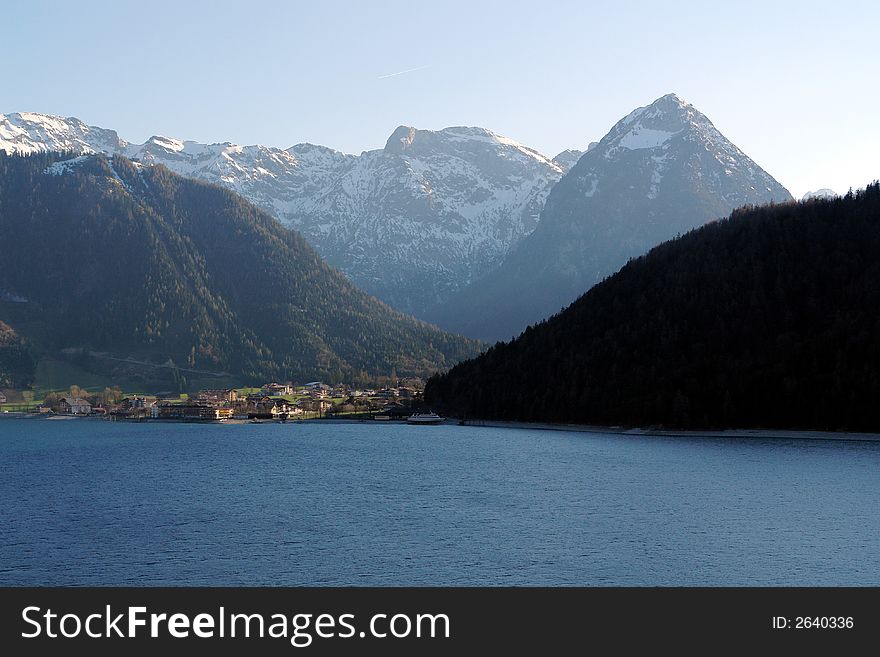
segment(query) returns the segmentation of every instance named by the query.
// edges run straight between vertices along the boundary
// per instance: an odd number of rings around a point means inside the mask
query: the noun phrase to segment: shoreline
[[[752,429],[702,430],[629,428],[624,427],[572,424],[537,423],[512,421],[478,420],[462,420],[457,423],[463,426],[503,428],[526,430],[539,430],[605,434],[625,436],[646,436],[692,438],[739,438],[841,441],[880,442],[880,433],[824,431],[820,430]]]
[[[796,429],[746,429],[700,430],[629,428],[618,426],[549,423],[491,420],[463,420],[448,417],[440,426],[447,425],[525,430],[555,431],[579,433],[587,433],[637,437],[714,438],[834,441],[880,442],[880,433],[831,431]],[[314,423],[374,425],[379,426],[407,424],[405,420],[389,421],[377,421],[364,418],[314,418],[290,419],[283,421],[265,419],[258,422],[243,419],[213,420],[180,420],[145,418],[141,420],[119,420],[125,422],[159,424],[210,424],[225,425],[256,424],[297,424]],[[101,416],[51,415],[21,412],[0,413],[0,419],[38,419],[58,421],[74,420],[108,421]]]

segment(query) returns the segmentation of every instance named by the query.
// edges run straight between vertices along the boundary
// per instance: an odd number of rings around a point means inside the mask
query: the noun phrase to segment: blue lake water
[[[323,423],[214,425],[113,423],[85,420],[5,420],[0,421],[0,585],[880,585],[880,443],[829,441],[655,437],[469,427]]]

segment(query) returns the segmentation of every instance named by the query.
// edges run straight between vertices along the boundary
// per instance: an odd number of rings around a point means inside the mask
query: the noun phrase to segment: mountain
[[[553,162],[557,164],[563,171],[567,172],[578,161],[585,151],[570,149],[563,151],[553,158]]]
[[[623,117],[597,145],[586,152],[551,191],[535,231],[514,248],[500,267],[423,315],[446,329],[487,340],[507,339],[523,330],[527,325],[556,312],[632,258],[667,239],[730,213],[739,206],[791,200],[790,194],[715,128],[708,118],[672,93]]]
[[[515,244],[534,229],[549,191],[563,175],[564,166],[517,142],[481,128],[455,127],[432,132],[400,125],[388,139],[385,148],[354,156],[311,144],[299,144],[286,150],[261,146],[240,146],[229,143],[207,144],[156,136],[139,145],[123,141],[114,131],[88,126],[76,119],[21,112],[0,117],[0,149],[13,154],[55,150],[117,154],[145,163],[163,164],[176,173],[219,184],[238,193],[304,235],[325,259],[348,275],[357,285],[403,311],[417,313],[448,298],[453,292],[496,267]]]
[[[133,162],[120,156],[38,154],[27,156],[0,155],[0,319],[30,341],[31,349],[43,355],[84,354],[85,365],[95,366],[94,358],[127,366],[171,363],[196,373],[228,373],[241,380],[324,378],[354,381],[389,375],[421,375],[477,353],[478,343],[450,335],[395,311],[360,290],[324,262],[297,232],[291,231],[232,191],[174,174],[165,167]]]
[[[832,190],[827,188],[823,188],[815,191],[809,191],[803,195],[801,200],[805,200],[803,201],[819,198],[833,198],[839,195]]]
[[[560,166],[564,172],[567,172],[571,167],[575,165],[580,158],[586,151],[582,151],[573,149],[568,149],[559,153],[553,158],[553,162]],[[598,142],[592,142],[587,146],[587,152],[598,145]]]
[[[47,151],[66,151],[79,153],[92,152],[116,153],[123,152],[130,144],[120,139],[115,131],[87,125],[75,118],[67,118],[35,113],[23,112],[6,115],[0,114],[0,150],[10,154],[28,154]]]
[[[307,207],[283,215],[290,224],[299,228],[328,260],[348,273],[357,284],[398,308],[417,314],[448,297],[452,292],[495,267],[514,244],[534,229],[550,188],[562,177],[562,170],[548,158],[516,142],[481,128],[456,127],[433,132],[402,126],[394,131],[383,150],[365,152],[342,171],[333,187]]]
[[[863,191],[838,198],[746,208],[651,250],[587,292],[565,311],[525,331],[517,340],[496,346],[427,383],[426,400],[460,417],[633,426],[726,427],[880,430],[880,261],[880,182]]]

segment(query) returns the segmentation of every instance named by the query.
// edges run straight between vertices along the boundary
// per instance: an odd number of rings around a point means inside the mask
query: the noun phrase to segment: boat
[[[445,421],[444,417],[440,416],[433,412],[427,413],[416,413],[410,416],[406,421],[410,424],[439,424]]]

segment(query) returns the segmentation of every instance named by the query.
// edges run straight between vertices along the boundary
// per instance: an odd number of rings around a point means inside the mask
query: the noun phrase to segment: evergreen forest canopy
[[[357,382],[383,376],[425,375],[477,353],[480,343],[453,335],[399,313],[353,286],[342,274],[325,264],[301,237],[232,192],[173,174],[163,166],[147,167],[123,158],[44,153],[26,156],[0,155],[0,317],[11,329],[0,332],[0,364],[15,361],[15,380],[26,383],[28,363],[36,356],[74,350],[84,353],[105,353],[210,372],[228,372],[246,383],[310,378]],[[21,355],[25,339],[30,353]]]
[[[838,198],[747,208],[657,247],[598,284],[561,313],[530,328],[514,341],[498,343],[484,354],[428,381],[426,401],[459,416],[507,420],[695,428],[775,428],[880,430],[880,186],[874,183],[864,190]]]

